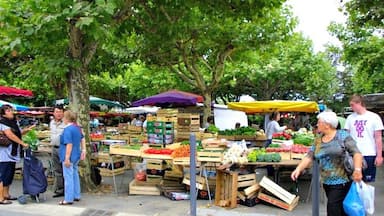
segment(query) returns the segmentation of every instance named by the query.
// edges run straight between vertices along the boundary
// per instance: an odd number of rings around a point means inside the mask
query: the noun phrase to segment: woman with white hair
[[[362,156],[356,145],[356,143],[346,130],[336,130],[339,123],[337,116],[334,112],[322,112],[317,116],[318,120],[317,125],[319,134],[309,152],[303,159],[291,175],[292,180],[296,180],[305,168],[308,168],[313,160],[318,160],[320,167],[320,175],[327,198],[327,216],[337,216],[346,215],[343,209],[343,201],[348,192],[351,185],[351,180],[359,182],[362,178]],[[354,165],[355,169],[352,176],[348,176],[345,170],[343,162],[344,155],[344,151],[339,141],[342,140],[346,149],[353,157]]]

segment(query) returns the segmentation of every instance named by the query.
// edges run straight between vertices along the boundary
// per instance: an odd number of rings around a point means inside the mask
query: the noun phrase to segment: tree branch
[[[116,22],[117,23],[121,23],[128,19],[133,13],[132,9],[133,3],[133,1],[131,0],[126,0],[124,3],[124,7],[116,13],[113,17],[113,18]]]
[[[86,47],[87,53],[86,51],[86,56],[84,56],[82,60],[83,60],[83,63],[85,67],[89,67],[88,66],[94,55],[97,49],[98,45],[98,43],[97,42],[93,42],[88,46]]]
[[[226,58],[234,51],[234,47],[232,44],[228,44],[224,50],[224,51],[218,54],[215,68],[214,68],[212,76],[212,81],[211,86],[212,88],[216,88],[219,85],[220,79],[222,76],[224,72],[224,67]]]
[[[180,69],[176,70],[173,66],[174,65],[168,65],[168,66],[172,72],[173,72],[177,75],[184,81],[194,86],[196,86],[196,83],[182,72],[180,67],[177,67]]]

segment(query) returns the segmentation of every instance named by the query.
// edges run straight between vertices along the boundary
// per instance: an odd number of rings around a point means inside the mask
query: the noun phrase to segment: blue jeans
[[[363,170],[363,181],[366,182],[375,182],[376,172],[376,167],[375,162],[376,156],[364,156],[365,161],[366,159],[367,164],[367,168]]]
[[[72,164],[68,167],[64,166],[64,162],[62,163],[63,167],[64,185],[64,201],[67,202],[73,202],[75,198],[78,199],[82,198],[81,197],[80,190],[80,182],[78,168],[79,161],[74,162],[76,163],[70,163]]]

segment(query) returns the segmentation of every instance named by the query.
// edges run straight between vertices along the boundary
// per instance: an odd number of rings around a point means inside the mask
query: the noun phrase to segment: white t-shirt
[[[376,156],[377,152],[376,151],[375,135],[375,131],[382,130],[384,129],[383,124],[381,118],[377,114],[367,110],[364,114],[360,115],[356,113],[349,115],[346,120],[344,128],[348,130],[357,143],[357,146],[361,152],[363,156]]]
[[[273,120],[269,122],[267,126],[266,133],[267,139],[272,139],[273,134],[279,132],[284,131],[286,128],[286,126],[284,126],[280,127],[278,122],[275,120]]]

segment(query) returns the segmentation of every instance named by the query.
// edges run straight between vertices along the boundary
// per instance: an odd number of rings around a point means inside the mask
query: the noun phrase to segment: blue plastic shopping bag
[[[357,188],[357,183],[353,182],[343,202],[343,205],[345,213],[350,216],[365,216],[365,211],[363,202],[360,197]]]

